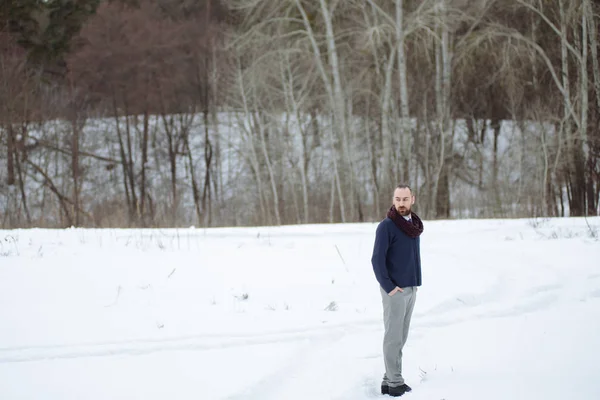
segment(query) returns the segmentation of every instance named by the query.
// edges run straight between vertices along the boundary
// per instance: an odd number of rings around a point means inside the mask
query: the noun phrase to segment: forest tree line
[[[0,228],[85,226],[152,227],[244,225],[376,221],[384,217],[396,184],[410,184],[417,197],[416,211],[425,218],[586,216],[600,213],[600,63],[598,44],[599,0],[6,0],[0,7]]]

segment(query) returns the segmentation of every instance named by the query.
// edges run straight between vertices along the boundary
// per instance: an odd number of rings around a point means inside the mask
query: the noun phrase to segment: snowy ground
[[[240,229],[0,231],[0,399],[115,399],[298,400],[387,398],[378,394],[383,368],[381,352],[382,325],[380,295],[369,263],[376,224],[349,224]],[[426,222],[422,238],[423,286],[419,289],[412,328],[405,351],[405,377],[414,390],[403,398],[414,400],[559,399],[595,400],[600,398],[600,243],[591,232],[600,233],[600,218],[584,219],[455,221]]]

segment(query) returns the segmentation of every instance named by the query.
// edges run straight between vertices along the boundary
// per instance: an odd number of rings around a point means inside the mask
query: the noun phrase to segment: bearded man
[[[399,185],[394,191],[393,204],[389,210],[385,219],[379,223],[377,228],[373,252],[371,260],[376,279],[379,283],[383,306],[383,317],[385,330],[383,342],[383,354],[385,370],[381,387],[382,394],[398,397],[412,390],[406,383],[402,375],[402,362],[403,348],[407,340],[412,313],[415,305],[417,289],[421,283],[420,236],[423,231],[423,224],[420,218],[411,209],[416,200],[409,185]]]

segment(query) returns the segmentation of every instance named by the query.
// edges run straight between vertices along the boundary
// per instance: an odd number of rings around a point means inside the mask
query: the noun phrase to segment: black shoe
[[[396,387],[392,387],[388,386],[388,394],[393,397],[399,397],[412,390],[408,385],[404,384],[403,385]]]
[[[389,387],[387,383],[383,382],[382,381],[381,388],[381,393],[382,395],[386,395],[389,394]]]

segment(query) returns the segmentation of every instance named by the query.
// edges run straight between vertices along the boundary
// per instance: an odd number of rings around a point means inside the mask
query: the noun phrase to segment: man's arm
[[[391,240],[390,233],[384,223],[380,223],[376,231],[376,235],[375,240],[372,258],[371,260],[374,272],[377,280],[383,289],[389,294],[396,288],[396,284],[392,282],[389,276],[386,265],[386,256],[389,246]]]

